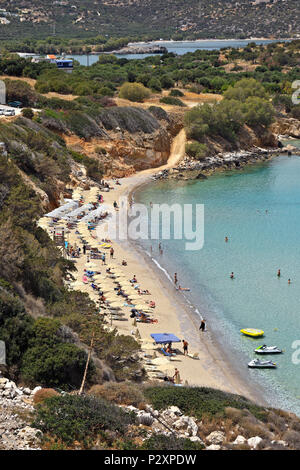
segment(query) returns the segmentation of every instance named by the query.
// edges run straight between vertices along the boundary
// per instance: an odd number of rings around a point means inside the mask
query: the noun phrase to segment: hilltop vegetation
[[[0,25],[0,34],[2,39],[13,38],[17,36],[46,37],[53,29],[54,24],[59,35],[73,37],[97,35],[100,30],[103,35],[126,36],[147,36],[151,38],[170,37],[176,39],[200,37],[204,38],[227,37],[262,37],[271,36],[282,37],[291,36],[299,31],[297,0],[268,0],[261,2],[246,0],[235,1],[230,0],[198,0],[163,0],[121,0],[100,1],[86,0],[74,0],[70,2],[55,2],[55,6],[47,0],[43,2],[23,0],[11,0],[8,5],[7,0],[1,0],[0,6],[17,15],[9,17],[11,23],[7,25]]]

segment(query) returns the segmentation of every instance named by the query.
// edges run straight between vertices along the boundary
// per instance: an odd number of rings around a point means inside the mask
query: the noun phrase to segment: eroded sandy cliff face
[[[73,133],[64,134],[63,137],[68,147],[75,151],[82,153],[93,159],[100,160],[101,164],[103,165],[105,176],[124,177],[141,170],[158,167],[166,163],[169,157],[173,138],[180,130],[183,126],[183,118],[181,114],[172,113],[168,114],[162,110],[152,109],[150,126],[137,125],[132,128],[128,124],[117,117],[117,121],[113,125],[105,123],[105,136],[95,136],[88,139],[80,138]],[[145,123],[149,118],[150,111],[139,110],[140,117],[145,118]]]

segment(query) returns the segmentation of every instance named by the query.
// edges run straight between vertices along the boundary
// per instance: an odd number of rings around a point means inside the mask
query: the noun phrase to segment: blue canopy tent
[[[166,344],[176,342],[181,342],[181,341],[178,337],[173,334],[165,333],[161,333],[163,334],[152,334],[150,335],[154,340],[157,344]]]

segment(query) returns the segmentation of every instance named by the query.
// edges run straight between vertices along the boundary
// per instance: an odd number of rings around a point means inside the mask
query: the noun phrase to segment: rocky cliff
[[[298,119],[281,117],[271,126],[271,130],[274,134],[283,136],[287,136],[296,138],[300,138],[300,122]]]
[[[72,132],[61,134],[69,147],[73,150],[84,154],[92,159],[100,161],[104,171],[104,175],[108,177],[121,177],[128,176],[138,171],[160,166],[166,163],[169,157],[173,138],[183,126],[183,119],[181,114],[173,113],[166,113],[162,108],[152,107],[148,110],[132,107],[118,107],[107,111],[96,120],[102,134],[94,135],[89,138],[82,138]]]

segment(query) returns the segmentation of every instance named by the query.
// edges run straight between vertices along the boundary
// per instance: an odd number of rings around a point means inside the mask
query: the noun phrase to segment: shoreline
[[[150,334],[167,332],[175,334],[182,342],[183,338],[189,342],[189,354],[198,354],[198,360],[182,355],[182,345],[179,345],[179,352],[172,361],[171,369],[178,367],[183,384],[217,389],[227,392],[242,395],[263,406],[267,405],[264,395],[263,386],[247,377],[247,369],[241,371],[228,350],[218,339],[216,332],[217,328],[213,326],[214,317],[205,334],[198,331],[200,317],[197,316],[195,305],[188,301],[184,295],[175,289],[172,280],[165,275],[164,268],[148,256],[146,251],[138,243],[131,240],[113,240],[114,256],[108,263],[112,268],[122,272],[122,277],[130,279],[135,275],[142,289],[147,289],[152,295],[148,297],[141,296],[138,301],[154,300],[157,306],[151,313],[158,323],[134,323],[127,309],[123,319],[114,318],[108,329],[116,328],[119,334],[140,338],[141,348],[140,356],[143,362],[149,354],[149,349],[156,350],[154,345],[150,346],[151,340]],[[125,178],[121,179],[121,186],[115,185],[115,179],[106,179],[114,189],[104,193],[104,203],[112,207],[113,202],[125,197],[130,200],[134,197],[135,193],[145,185],[155,181],[154,177],[157,172],[173,168],[180,163],[184,157],[186,136],[182,129],[173,141],[170,155],[166,164],[160,167],[147,169]],[[82,284],[81,279],[84,274],[84,270],[89,264],[89,254],[79,258],[76,262],[77,271],[76,276],[77,285],[83,285],[78,289],[89,294],[92,300],[97,300],[97,296],[90,286]],[[76,192],[82,195],[84,201],[94,200],[95,191],[99,193],[99,188],[91,186],[86,190],[79,186]],[[113,281],[104,280],[108,277],[98,261],[98,271],[102,271],[100,286],[102,281],[111,283],[109,298],[115,297]],[[68,241],[72,244],[78,244],[79,239],[77,229],[69,229],[68,234]],[[125,258],[128,266],[123,266],[121,262]],[[93,246],[102,242],[98,241]]]
[[[228,351],[217,337],[217,332],[212,322],[204,334],[199,332],[199,321],[203,318],[197,306],[182,293],[175,289],[170,274],[164,265],[156,260],[141,244],[136,244],[132,241],[126,241],[127,245],[129,249],[141,256],[146,265],[152,270],[159,281],[164,288],[164,294],[172,300],[176,300],[175,310],[180,323],[180,327],[182,331],[182,337],[186,337],[188,341],[194,348],[200,345],[200,348],[205,355],[205,360],[210,374],[223,382],[212,388],[220,388],[221,390],[245,396],[251,400],[263,406],[267,406],[267,402],[263,397],[265,392],[261,384],[257,381],[253,382],[253,379],[247,376],[247,369],[242,373],[238,368],[237,361],[232,361],[231,355],[233,351]],[[149,179],[131,189],[130,196],[134,198],[136,192],[142,190],[142,187],[150,185],[154,182]]]
[[[195,361],[190,358],[186,358],[178,365],[183,381],[187,380],[189,385],[210,387],[244,396],[263,406],[267,404],[263,397],[264,392],[259,383],[254,383],[247,379],[246,369],[244,374],[233,365],[229,354],[217,339],[215,329],[209,325],[209,329],[200,338],[199,325],[197,325],[195,307],[191,302],[190,306],[185,297],[176,290],[164,272],[164,266],[160,268],[140,245],[131,240],[121,241],[114,241],[117,254],[121,252],[122,259],[125,255],[129,265],[134,265],[134,273],[142,280],[143,288],[147,288],[151,293],[160,291],[159,295],[155,294],[158,306],[163,305],[164,312],[168,312],[168,318],[160,316],[158,325],[152,326],[139,324],[138,328],[143,340],[149,339],[151,332],[172,332],[182,339],[186,339],[189,343],[192,352],[199,352],[201,361]],[[119,197],[127,196],[129,200],[145,185],[151,184],[153,175],[157,169],[151,169],[121,180],[123,184],[117,192]],[[116,196],[116,192],[112,190],[111,195]],[[140,266],[142,257],[144,266]],[[125,334],[120,325],[119,329]],[[146,276],[148,284],[145,283]]]

